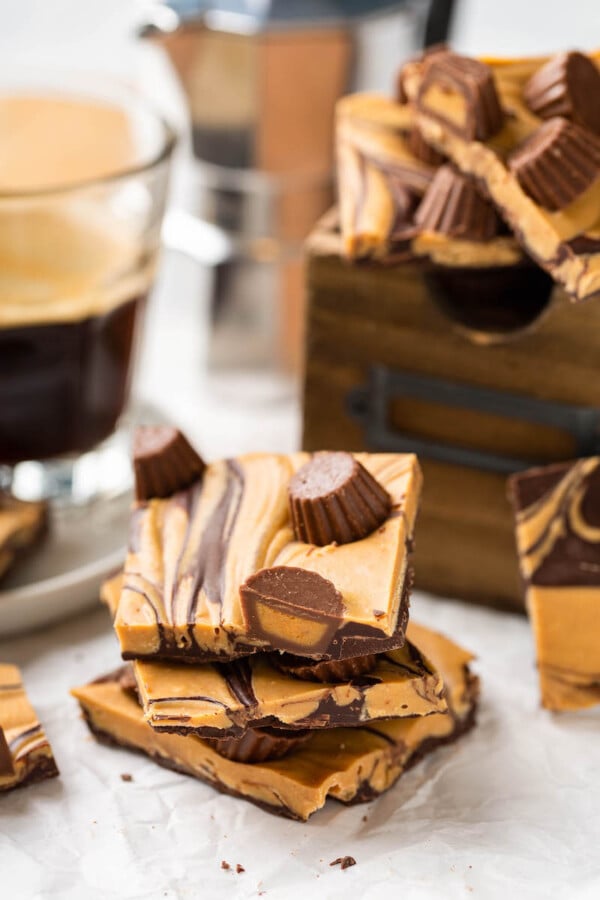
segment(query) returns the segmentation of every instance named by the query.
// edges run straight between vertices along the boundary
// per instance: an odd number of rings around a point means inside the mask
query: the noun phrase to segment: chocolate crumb
[[[123,782],[133,782],[133,776],[129,773],[123,773],[119,776]]]
[[[221,863],[221,869],[225,870],[229,870],[231,867],[229,863],[224,860],[222,860]]]
[[[369,816],[365,815],[362,817],[362,821],[366,823],[368,821],[368,817]]]
[[[241,865],[239,863],[237,864],[236,865],[236,873],[240,874],[245,872],[245,868]]]
[[[386,615],[385,611],[377,609],[373,609],[373,613],[374,617],[378,620],[382,618]]]
[[[356,865],[356,861],[353,857],[349,856],[343,856],[345,857],[340,857],[333,861],[329,865],[331,866],[340,865],[340,868],[343,870],[352,866]]]

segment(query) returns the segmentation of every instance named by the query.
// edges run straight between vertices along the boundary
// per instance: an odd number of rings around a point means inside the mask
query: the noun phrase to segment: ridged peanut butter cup
[[[407,70],[414,66],[415,63],[419,63],[434,56],[434,55],[449,52],[448,47],[446,43],[439,42],[423,49],[421,53],[405,62],[398,71],[396,78],[396,100],[401,104],[405,104],[409,102],[409,98],[406,90],[405,81]]]
[[[417,97],[417,107],[423,112],[444,122],[446,126],[466,139],[484,141],[495,135],[503,126],[504,114],[500,104],[491,67],[478,60],[448,52],[436,54],[425,61],[424,75]]]
[[[187,487],[201,477],[206,465],[180,431],[170,426],[143,426],[136,429],[133,445],[133,463],[135,478],[136,498],[141,501],[169,496]]]
[[[289,490],[290,511],[295,535],[298,540],[321,546],[332,543],[343,544],[362,539],[374,531],[386,520],[391,508],[391,499],[388,493],[377,481],[349,452],[319,452],[290,479]]]
[[[126,663],[104,676],[99,677],[92,684],[99,684],[116,682],[122,690],[131,694],[135,695],[137,700],[138,694],[137,684],[134,673],[132,663]]]
[[[543,119],[564,117],[600,135],[600,71],[589,57],[582,53],[574,51],[556,54],[530,78],[523,91],[523,96],[530,110]]]
[[[311,735],[310,730],[288,731],[271,728],[248,728],[241,737],[219,739],[203,738],[204,742],[222,756],[232,761],[244,763],[252,763],[263,762],[282,758],[292,750],[306,741]]]
[[[419,128],[415,126],[409,132],[407,141],[408,147],[413,156],[417,159],[432,167],[436,167],[442,164],[445,158],[444,155],[428,144]]]
[[[353,679],[372,672],[377,663],[377,656],[373,654],[359,657],[330,661],[317,661],[290,654],[273,654],[271,658],[272,664],[283,673],[299,679],[325,683],[345,683]]]
[[[444,165],[437,172],[420,205],[415,214],[415,222],[422,230],[441,233],[459,239],[483,242],[491,239],[497,235],[500,229],[500,221],[492,204],[484,198],[472,179],[462,174],[449,165]]]
[[[563,118],[554,118],[544,123],[509,157],[508,164],[523,190],[538,204],[548,210],[553,211],[564,208],[590,187],[600,173],[600,137]]]

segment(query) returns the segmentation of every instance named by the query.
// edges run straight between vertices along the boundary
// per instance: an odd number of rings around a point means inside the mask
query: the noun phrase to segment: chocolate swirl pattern
[[[134,665],[139,694],[147,722],[158,731],[222,738],[241,735],[247,727],[259,728],[270,726],[292,730],[310,728],[346,727],[394,715],[401,716],[428,715],[446,709],[441,676],[414,644],[407,642],[401,649],[378,655],[373,670],[368,674],[336,683],[316,682],[286,674],[277,669],[276,654],[264,654],[230,663],[187,667],[181,665],[138,661]]]
[[[535,635],[543,705],[552,709],[574,709],[600,703],[600,459],[596,457],[570,463],[558,464],[516,475],[511,481],[511,494],[516,513],[516,536],[521,571],[526,585],[528,607]]]
[[[415,521],[421,478],[416,458],[411,455],[381,454],[356,454],[356,458],[390,495],[392,506],[383,525],[363,539],[341,546],[331,544],[321,547],[295,540],[288,508],[288,485],[293,474],[310,459],[308,453],[291,455],[255,454],[208,464],[201,481],[169,497],[138,505],[132,515],[129,552],[119,595],[116,582],[108,591],[124,658],[156,657],[194,662],[233,658],[271,647],[264,634],[276,629],[279,647],[312,658],[340,658],[390,650],[402,645],[409,597],[402,595],[406,577],[409,545]],[[292,609],[269,611],[269,625],[247,622],[240,600],[240,587],[259,571],[279,567],[305,571],[333,583],[341,599],[332,634],[321,631],[316,613],[314,624],[305,610],[300,624]],[[288,634],[290,647],[284,646]]]
[[[116,676],[74,690],[90,729],[99,740],[142,751],[162,765],[197,777],[224,793],[243,798],[272,813],[304,821],[324,805],[328,797],[350,804],[370,801],[391,787],[401,774],[425,754],[441,744],[455,740],[473,725],[478,695],[478,680],[469,671],[470,654],[443,636],[411,623],[410,636],[440,673],[444,681],[449,712],[434,712],[430,715],[391,719],[352,728],[339,728],[316,731],[282,760],[271,759],[268,763],[235,761],[219,754],[208,743],[193,737],[158,732],[144,721],[143,711],[129,692],[123,691]]]
[[[413,213],[433,177],[434,167],[413,154],[409,148],[408,135],[410,131],[412,116],[408,108],[374,95],[358,95],[345,98],[338,103],[336,136],[341,225],[345,252],[349,258],[373,257],[378,258],[400,257],[410,252],[410,240],[415,232]]]
[[[528,485],[522,490],[531,492],[536,485],[544,491],[540,496],[518,510],[517,527],[522,571],[529,584],[545,586],[600,586],[600,466],[597,458],[589,458],[570,465],[560,465],[523,476]],[[521,481],[517,477],[515,491],[518,498],[526,494],[519,494]]]
[[[0,664],[0,792],[6,791],[59,775],[50,745],[25,692],[19,671],[16,666]]]

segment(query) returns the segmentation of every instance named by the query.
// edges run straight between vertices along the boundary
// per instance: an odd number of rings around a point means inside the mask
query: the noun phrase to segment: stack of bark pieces
[[[145,752],[161,764],[198,777],[223,792],[247,799],[273,813],[305,820],[331,796],[345,803],[367,802],[384,791],[423,754],[465,732],[473,724],[479,683],[467,667],[472,655],[444,637],[408,621],[413,533],[421,484],[418,462],[411,454],[296,453],[291,455],[251,454],[205,465],[181,433],[170,428],[140,428],[134,448],[137,495],[131,518],[130,546],[124,572],[106,584],[102,597],[111,609],[123,659],[133,661],[107,676],[74,691],[92,731],[100,739]]]

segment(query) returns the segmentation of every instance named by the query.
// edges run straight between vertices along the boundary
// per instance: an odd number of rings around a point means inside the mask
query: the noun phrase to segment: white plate
[[[105,498],[78,508],[72,507],[54,511],[49,533],[43,544],[17,565],[14,571],[4,580],[0,594],[0,638],[41,627],[85,609],[98,602],[99,587],[103,580],[121,567],[124,561],[131,495],[125,493],[110,499]]]

